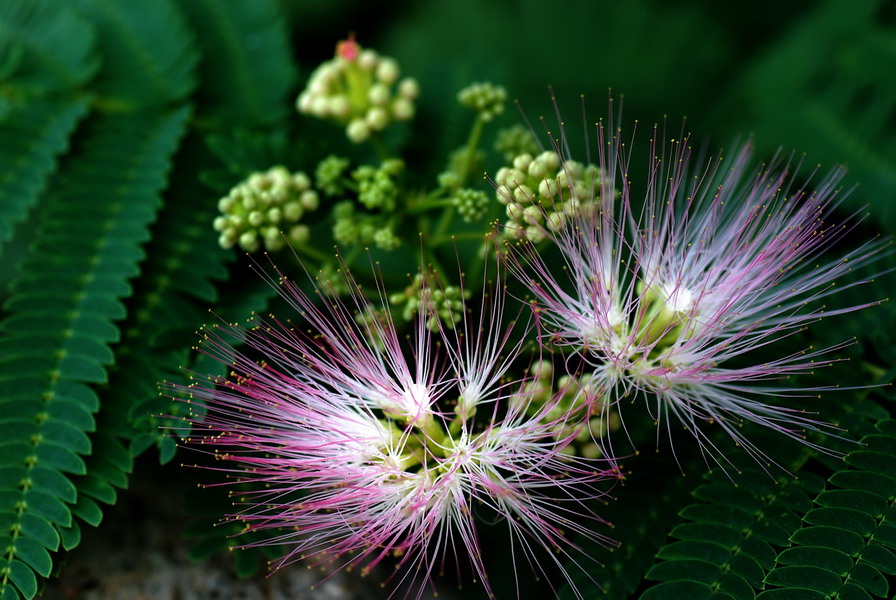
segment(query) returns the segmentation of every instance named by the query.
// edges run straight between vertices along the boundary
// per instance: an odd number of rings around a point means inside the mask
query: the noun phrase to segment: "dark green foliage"
[[[0,196],[6,200],[0,205],[0,244],[11,237],[14,225],[22,221],[42,190],[49,175],[55,168],[56,155],[65,150],[69,136],[78,120],[84,115],[87,107],[83,100],[61,101],[34,101],[12,107],[0,123]]]
[[[4,98],[8,95],[15,99],[72,90],[84,85],[96,72],[101,61],[95,51],[95,30],[90,20],[69,5],[47,0],[7,0],[0,5],[0,78],[5,88]]]
[[[115,111],[162,106],[185,98],[195,86],[195,68],[199,58],[193,46],[193,35],[172,0],[161,0],[152,3],[134,2],[123,2],[119,0],[78,0],[75,4],[84,16],[97,26],[97,41],[102,58],[102,69],[90,87],[98,94],[97,102],[106,109]]]
[[[4,465],[24,468],[24,476],[3,481],[0,511],[14,514],[12,543],[4,556],[11,575],[0,582],[2,588],[13,582],[26,597],[31,597],[30,581],[16,576],[12,566],[19,555],[18,538],[30,539],[25,533],[15,534],[25,516],[35,516],[54,526],[71,527],[71,513],[84,518],[93,516],[88,500],[80,497],[73,507],[56,495],[35,489],[29,480],[31,471],[38,467],[73,475],[86,475],[88,469],[80,455],[91,453],[91,443],[85,434],[95,428],[91,414],[99,408],[98,396],[85,384],[106,382],[106,367],[113,360],[108,346],[120,337],[114,322],[126,314],[121,299],[131,290],[126,281],[137,274],[141,243],[148,238],[148,226],[161,203],[158,194],[165,180],[168,159],[183,130],[188,111],[182,110],[151,119],[105,116],[92,118],[80,133],[77,156],[65,164],[65,175],[55,180],[41,216],[40,237],[11,288],[13,293],[5,307],[11,312],[0,325],[7,350],[0,362],[0,381],[17,391],[3,397],[7,407],[15,406],[16,426],[7,429]],[[91,219],[80,219],[71,209],[74,198]],[[121,162],[122,140],[129,140],[126,163]],[[108,170],[100,166],[117,163],[119,168]],[[76,419],[64,418],[74,411]],[[35,547],[25,545],[33,555]]]
[[[789,151],[811,151],[810,164],[846,163],[853,179],[861,182],[861,191],[849,197],[848,204],[857,209],[867,203],[875,219],[889,228],[896,226],[896,205],[892,201],[896,188],[896,119],[896,82],[891,75],[896,60],[896,18],[890,0],[875,0],[858,3],[847,0],[826,0],[816,4],[813,12],[796,28],[767,50],[742,80],[740,92],[755,116],[761,143],[766,149],[781,144]]]
[[[687,522],[672,529],[669,542],[656,553],[657,561],[645,578],[661,582],[644,591],[642,598],[684,598],[691,594],[722,594],[735,598],[847,598],[871,596],[886,597],[888,577],[896,573],[896,555],[888,515],[892,512],[896,485],[896,442],[888,412],[869,400],[859,399],[844,418],[855,422],[852,430],[871,431],[838,462],[826,482],[804,467],[800,477],[780,476],[775,479],[755,468],[745,467],[729,478],[722,474],[706,475],[706,482],[692,491],[692,496],[703,502],[685,507],[680,514]],[[821,461],[812,470],[826,471]]]
[[[202,34],[196,39],[205,58],[200,65],[199,73],[202,84],[196,95],[200,108],[199,118],[211,121],[207,125],[214,128],[229,127],[255,127],[275,124],[283,119],[291,108],[287,95],[291,90],[295,77],[295,68],[291,60],[285,24],[275,2],[255,2],[243,0],[225,3],[214,0],[182,0],[180,4],[190,24]]]
[[[830,476],[825,489],[814,498],[814,507],[803,516],[804,525],[791,539],[793,546],[780,552],[776,560],[777,566],[766,578],[767,587],[797,587],[839,597],[865,597],[856,587],[875,597],[887,597],[889,587],[887,577],[896,574],[896,556],[892,539],[887,537],[892,528],[893,510],[896,500],[891,490],[896,476],[896,438],[890,433],[893,421],[886,418],[876,424],[877,433],[868,434],[860,440],[863,448],[855,450],[845,457],[847,466]],[[827,534],[823,539],[812,540],[814,536],[802,532],[814,533],[816,525],[821,520]]]
[[[138,273],[141,243],[149,237],[148,226],[161,203],[158,193],[164,183],[170,155],[182,133],[188,111],[182,110],[149,118],[101,116],[90,119],[79,136],[77,157],[67,162],[64,173],[55,180],[41,214],[40,237],[14,283],[8,305],[9,314],[0,325],[7,350],[0,362],[0,381],[14,391],[2,399],[21,424],[7,431],[4,465],[25,468],[22,478],[5,480],[0,511],[14,513],[18,523],[25,515],[36,515],[52,525],[70,527],[72,514],[96,521],[88,500],[80,498],[72,508],[53,494],[42,491],[30,481],[30,472],[38,466],[78,476],[88,473],[82,455],[91,453],[91,442],[85,435],[94,425],[90,415],[100,407],[96,393],[85,384],[106,382],[106,368],[112,359],[108,346],[120,338],[114,322],[126,314],[121,299],[131,291],[126,281]],[[4,558],[10,570],[0,587],[14,583],[27,598],[31,596],[29,580],[14,576],[13,566],[19,554],[17,538],[31,539],[12,524],[13,540]],[[58,411],[83,415],[79,420],[58,418]],[[129,146],[124,152],[127,162],[122,163],[122,140],[129,140]],[[45,344],[35,345],[30,340],[41,340]],[[102,165],[118,165],[112,170]]]

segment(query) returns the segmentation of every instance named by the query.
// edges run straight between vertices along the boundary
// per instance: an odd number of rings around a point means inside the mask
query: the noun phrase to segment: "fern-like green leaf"
[[[823,480],[806,473],[798,479],[782,476],[777,481],[753,466],[744,468],[737,474],[712,473],[705,476],[706,482],[693,490],[692,496],[703,502],[686,506],[680,513],[686,522],[673,528],[670,535],[674,540],[661,548],[656,555],[659,560],[646,575],[646,579],[661,582],[646,591],[641,598],[686,598],[688,593],[719,592],[736,599],[753,598],[755,588],[760,588],[768,570],[773,567],[776,554],[774,547],[788,546],[790,535],[801,527],[800,514],[811,506],[811,496],[823,488]]]
[[[103,408],[97,416],[99,432],[93,441],[104,449],[87,459],[88,476],[78,480],[79,492],[103,503],[114,499],[114,489],[126,486],[134,457],[155,444],[164,463],[173,457],[177,444],[168,429],[177,423],[170,419],[184,407],[158,394],[158,381],[184,379],[196,330],[207,317],[207,310],[219,297],[214,283],[227,275],[225,265],[234,254],[219,247],[212,225],[220,193],[199,183],[199,173],[219,164],[197,136],[187,137],[166,195],[166,203],[154,227],[140,281],[128,308],[128,315],[108,383],[102,391]],[[277,18],[276,4],[269,2],[212,2],[204,1],[182,3],[191,25],[195,26],[197,44],[206,51],[200,71],[197,112],[214,118],[201,121],[202,128],[229,130],[235,122],[247,125],[271,124],[287,114],[280,109],[293,76],[285,30]],[[236,66],[245,70],[239,77],[245,82],[235,89],[232,69]],[[113,453],[119,460],[110,462],[108,458]]]
[[[896,421],[887,418],[878,422],[875,433],[864,436],[861,441],[862,447],[846,456],[847,467],[829,477],[827,488],[814,497],[813,508],[803,516],[804,526],[791,537],[792,546],[780,552],[776,558],[776,567],[767,574],[764,582],[773,589],[763,594],[759,598],[787,597],[787,590],[795,588],[837,598],[886,597],[889,592],[887,577],[896,574],[896,545],[891,533],[896,529],[892,521],[896,500],[896,438],[893,431]]]
[[[33,544],[48,548],[47,527],[55,528],[59,536],[72,525],[72,515],[92,517],[88,498],[73,495],[67,474],[83,475],[88,472],[82,456],[98,449],[84,434],[93,428],[93,415],[100,406],[95,393],[87,384],[105,381],[109,359],[108,344],[120,337],[113,321],[123,316],[122,297],[130,291],[126,281],[136,273],[141,244],[148,236],[148,228],[160,204],[159,192],[165,181],[168,161],[184,129],[190,111],[184,109],[151,117],[98,117],[88,121],[74,155],[56,179],[41,213],[40,242],[20,267],[21,276],[12,284],[13,295],[8,302],[10,314],[0,325],[5,352],[0,360],[0,384],[7,390],[1,400],[4,414],[15,415],[15,423],[8,423],[1,467],[24,470],[20,478],[0,480],[0,513],[14,514],[14,521],[6,531],[11,540],[0,559],[0,597],[14,587],[27,598],[34,596],[32,567],[43,575],[45,564]],[[39,538],[23,526],[28,519],[32,531],[41,531]],[[73,221],[73,215],[85,214],[90,218]],[[107,491],[97,487],[95,496]]]
[[[94,51],[95,32],[92,24],[65,4],[48,0],[6,0],[0,4],[0,85],[5,95],[21,98],[35,95],[74,89],[84,85],[97,71],[99,60]]]
[[[196,96],[200,106],[198,117],[210,120],[209,126],[254,127],[273,124],[284,117],[285,109],[290,106],[287,97],[295,78],[295,70],[291,61],[288,35],[276,0],[180,0],[179,4],[193,27],[198,32],[197,43],[203,51],[204,57],[199,69],[202,82]]]
[[[98,93],[101,105],[113,110],[163,106],[185,98],[196,86],[195,68],[199,58],[193,46],[193,37],[177,7],[169,0],[156,0],[152,2],[135,2],[128,0],[76,0],[76,8],[96,25],[98,33],[98,45],[103,57],[103,68],[93,83],[92,89]]]
[[[37,199],[55,165],[57,156],[67,148],[69,138],[77,122],[86,113],[87,103],[83,100],[63,101],[33,100],[13,107],[0,122],[0,243],[8,241],[12,235],[14,226],[24,218]]]
[[[165,451],[172,453],[174,442],[164,429],[159,428],[159,415],[171,415],[170,401],[159,396],[157,385],[160,380],[183,377],[179,371],[187,362],[195,330],[206,317],[208,304],[218,299],[213,282],[226,276],[225,264],[232,255],[218,246],[215,232],[210,225],[217,208],[217,195],[197,182],[197,172],[200,168],[195,161],[183,161],[173,175],[166,205],[153,230],[153,242],[148,248],[140,285],[136,291],[119,349],[119,362],[115,366],[104,396],[104,409],[100,416],[100,429],[111,434],[107,443],[122,447],[127,454],[138,455],[152,445],[168,445]],[[197,156],[202,154],[203,145],[194,139],[184,145],[184,155]],[[173,348],[167,343],[171,332],[183,332],[183,340]],[[91,468],[91,472],[108,482],[113,473]]]
[[[884,577],[856,559],[865,553],[869,539],[885,526],[880,517],[890,510],[893,496],[874,491],[894,492],[896,463],[889,414],[870,389],[843,401],[845,392],[826,394],[814,400],[816,410],[833,418],[843,429],[842,435],[823,440],[828,447],[847,453],[846,463],[866,466],[844,472],[844,459],[814,452],[807,446],[784,440],[768,431],[750,432],[749,439],[761,447],[775,448],[774,457],[780,466],[796,474],[780,473],[775,479],[740,456],[731,457],[736,473],[707,473],[704,483],[693,490],[691,495],[700,502],[686,506],[679,514],[687,521],[671,529],[671,541],[657,552],[658,560],[645,577],[658,583],[647,589],[643,598],[681,597],[692,589],[704,594],[706,585],[716,597],[779,599],[818,598],[822,600],[853,598],[879,584]],[[825,377],[847,386],[862,381],[863,374],[853,369],[840,368],[826,372]],[[872,550],[874,560],[890,569],[889,555]],[[827,483],[819,474],[832,476]]]

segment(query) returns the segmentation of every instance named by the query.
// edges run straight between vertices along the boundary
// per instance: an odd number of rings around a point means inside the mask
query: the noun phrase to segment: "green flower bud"
[[[462,181],[460,175],[453,171],[444,171],[438,175],[438,179],[439,187],[445,189],[454,189],[461,185]]]
[[[389,124],[389,114],[381,107],[373,107],[368,112],[365,118],[365,121],[371,130],[378,131],[382,130]]]
[[[328,103],[325,110],[326,115],[318,115],[321,116],[331,116],[341,120],[351,114],[351,105],[348,99],[342,96],[339,96],[328,99]]]
[[[533,157],[528,154],[523,154],[514,158],[513,163],[513,167],[521,172],[529,170],[530,166],[533,162]]]
[[[358,200],[368,209],[377,209],[390,212],[395,209],[399,190],[395,177],[403,170],[404,164],[401,160],[392,159],[383,162],[377,170],[368,165],[361,166],[352,173],[352,178],[358,183]]]
[[[346,136],[354,143],[360,143],[366,140],[370,134],[370,129],[364,120],[357,118],[349,123],[346,129]]]
[[[291,244],[300,245],[307,243],[310,238],[310,228],[306,225],[294,225],[289,232],[289,237]]]
[[[337,45],[335,57],[319,66],[312,74],[306,87],[297,98],[296,107],[299,112],[317,117],[331,120],[345,127],[347,137],[354,143],[361,143],[369,138],[371,131],[378,131],[388,126],[392,119],[405,120],[410,119],[414,113],[413,101],[419,93],[418,84],[412,79],[405,79],[398,83],[400,70],[397,62],[391,58],[378,56],[376,52],[361,48],[353,38],[341,42]],[[382,111],[371,111],[378,107]]]
[[[524,184],[521,184],[516,187],[513,192],[513,197],[515,201],[521,204],[530,204],[534,199],[534,195],[532,191],[529,187]]]
[[[475,83],[461,90],[458,94],[458,99],[460,103],[471,108],[477,112],[483,121],[489,121],[502,113],[504,109],[504,105],[507,95],[503,87],[492,84],[488,82]]]
[[[390,85],[396,82],[400,73],[397,62],[393,59],[384,56],[377,67],[376,77],[385,84]]]
[[[477,221],[483,218],[487,212],[489,207],[489,199],[487,194],[482,191],[468,188],[464,188],[456,191],[451,199],[458,212],[465,222],[470,222]]]
[[[259,211],[252,211],[248,216],[247,220],[249,225],[253,227],[257,227],[263,223],[265,219],[264,215]]]
[[[539,149],[536,140],[529,129],[521,125],[516,125],[499,130],[497,133],[494,145],[494,149],[503,155],[505,162],[512,163],[514,158],[521,154],[527,154],[535,155]]]
[[[420,310],[426,311],[429,316],[426,321],[427,328],[434,330],[438,329],[439,325],[452,329],[461,321],[465,298],[470,296],[464,293],[459,286],[450,285],[442,287],[432,287],[436,285],[434,274],[425,275],[418,273],[414,278],[412,285],[405,289],[402,294],[394,294],[390,296],[390,303],[397,306],[402,306],[402,317],[407,321],[413,320]]]
[[[575,161],[562,162],[559,155],[552,151],[544,151],[533,157],[530,153],[523,153],[511,158],[512,166],[499,169],[496,175],[496,197],[502,204],[508,204],[507,214],[509,218],[505,232],[506,237],[528,237],[530,241],[537,243],[545,239],[549,231],[558,231],[566,225],[569,216],[580,216],[585,208],[595,206],[592,196],[600,191],[600,170],[593,165],[584,165]]]
[[[382,84],[376,84],[370,87],[368,94],[368,98],[371,104],[378,106],[386,105],[390,99],[390,92],[387,86]]]
[[[562,213],[554,212],[549,214],[546,220],[546,225],[549,230],[555,232],[559,231],[563,228],[566,223],[566,216]]]
[[[315,171],[315,181],[318,188],[326,194],[330,196],[337,196],[343,193],[347,189],[346,185],[348,181],[344,174],[350,163],[349,159],[331,155],[321,161],[318,165]]]
[[[306,190],[301,194],[299,202],[301,207],[309,211],[315,211],[319,206],[319,195],[313,190]]]
[[[301,217],[304,212],[301,202],[292,202],[292,203],[285,205],[283,209],[283,216],[286,220],[291,221],[298,221]]]
[[[399,94],[405,99],[410,101],[416,99],[419,94],[419,84],[414,78],[404,78],[399,85]]]
[[[415,115],[415,109],[413,103],[409,100],[405,98],[398,98],[392,102],[392,113],[396,120],[409,120]]]
[[[397,237],[392,229],[387,227],[388,228],[383,228],[376,231],[373,236],[373,241],[376,246],[384,250],[393,250],[400,246],[400,239]]]
[[[239,245],[245,250],[249,252],[253,252],[258,248],[257,233],[254,231],[247,231],[239,236]]]
[[[230,236],[228,231],[219,235],[218,242],[221,247],[225,249],[228,249],[233,247],[235,243],[235,239],[232,234]]]
[[[212,222],[215,229],[222,232],[218,242],[227,249],[237,243],[246,251],[252,252],[262,248],[272,251],[283,247],[284,243],[279,233],[281,227],[297,223],[307,210],[317,208],[311,203],[303,207],[303,199],[308,193],[316,197],[316,192],[310,189],[310,180],[306,174],[299,172],[293,174],[283,166],[275,166],[264,172],[253,173],[229,192],[228,196],[218,201],[218,207],[223,212]]]

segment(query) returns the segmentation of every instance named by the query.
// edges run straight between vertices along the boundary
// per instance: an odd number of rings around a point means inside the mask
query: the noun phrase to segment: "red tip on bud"
[[[353,61],[357,59],[360,51],[360,46],[355,40],[355,35],[352,31],[349,35],[347,40],[340,41],[337,45],[336,50],[336,55],[348,61]]]

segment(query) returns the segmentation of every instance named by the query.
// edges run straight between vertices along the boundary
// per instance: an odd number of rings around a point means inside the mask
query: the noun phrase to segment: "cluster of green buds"
[[[399,247],[401,242],[394,230],[394,223],[388,218],[378,214],[358,213],[354,201],[346,200],[334,205],[332,214],[333,218],[332,234],[335,241],[342,246],[362,245],[367,246],[371,244],[383,250],[393,250]]]
[[[544,239],[544,229],[558,231],[564,226],[568,218],[586,214],[595,208],[595,197],[600,188],[601,174],[599,167],[592,164],[587,165],[571,160],[562,160],[556,151],[546,151],[536,156],[527,153],[514,157],[511,167],[501,167],[494,180],[497,185],[496,196],[499,202],[506,205],[507,221],[504,227],[508,235],[527,239],[536,243]]]
[[[388,159],[383,161],[378,168],[368,165],[362,165],[353,171],[352,176],[357,185],[358,201],[370,210],[380,210],[386,212],[390,212],[396,209],[396,203],[399,193],[397,178],[404,169],[404,162],[399,159]]]
[[[345,175],[350,164],[350,159],[334,155],[330,155],[320,161],[315,171],[315,186],[323,193],[332,197],[338,196],[344,193],[348,188],[348,180]]]
[[[353,191],[357,193],[357,200],[368,212],[359,211],[354,200],[345,200],[336,204],[333,210],[333,236],[336,242],[342,245],[373,245],[384,250],[393,250],[402,243],[395,233],[396,217],[400,190],[398,178],[404,168],[404,162],[398,159],[387,159],[378,167],[363,165],[352,171],[350,178],[342,176],[347,164],[335,157],[328,157],[319,166],[317,172],[318,180],[325,184],[328,190],[336,192]]]
[[[349,294],[351,290],[347,282],[343,267],[337,259],[324,260],[315,276],[317,286],[328,294],[335,296],[344,296]]]
[[[559,422],[554,434],[557,438],[573,436],[575,441],[565,449],[565,453],[572,453],[591,458],[599,458],[603,453],[598,441],[602,438],[619,427],[620,423],[617,413],[604,404],[604,391],[590,373],[579,376],[563,375],[554,383],[553,377],[554,373],[552,364],[546,360],[538,360],[530,369],[530,378],[523,387],[510,397],[510,402],[524,407],[527,414],[535,415],[541,411],[547,402],[553,403],[546,418]],[[587,414],[587,419],[563,419],[564,415]]]
[[[488,212],[490,201],[489,195],[485,191],[469,188],[460,188],[453,192],[450,200],[463,220],[468,223],[481,220]]]
[[[453,329],[463,319],[464,301],[469,295],[464,293],[461,287],[452,285],[440,286],[432,283],[434,276],[428,277],[421,273],[417,273],[411,284],[403,292],[394,294],[389,297],[390,304],[402,307],[401,317],[406,321],[412,321],[416,314],[422,310],[426,311],[430,315],[426,322],[427,328],[433,331],[437,330],[441,321],[442,326],[448,329]]]
[[[488,82],[477,82],[463,89],[458,94],[458,100],[463,105],[471,108],[479,114],[481,120],[487,122],[492,120],[503,113],[507,95],[504,88]]]
[[[215,218],[213,226],[220,233],[219,244],[226,249],[238,244],[246,252],[253,252],[263,248],[270,251],[280,250],[288,242],[295,245],[305,244],[310,236],[308,225],[298,223],[306,212],[316,210],[319,205],[319,195],[311,187],[311,180],[304,172],[292,173],[284,166],[276,166],[266,171],[254,173],[236,186],[217,204],[222,214]]]
[[[535,137],[530,129],[520,124],[513,124],[515,125],[498,130],[493,147],[497,152],[501,153],[505,161],[512,164],[515,157],[524,154],[535,155],[539,153],[540,149]]]
[[[400,68],[394,59],[378,55],[375,51],[363,48],[352,38],[338,43],[334,59],[322,63],[312,74],[306,87],[296,101],[298,112],[333,121],[345,126],[346,135],[353,143],[360,143],[368,139],[372,133],[383,130],[394,120],[402,121],[411,119],[415,113],[414,102],[419,93],[419,86],[413,78],[400,79]]]

